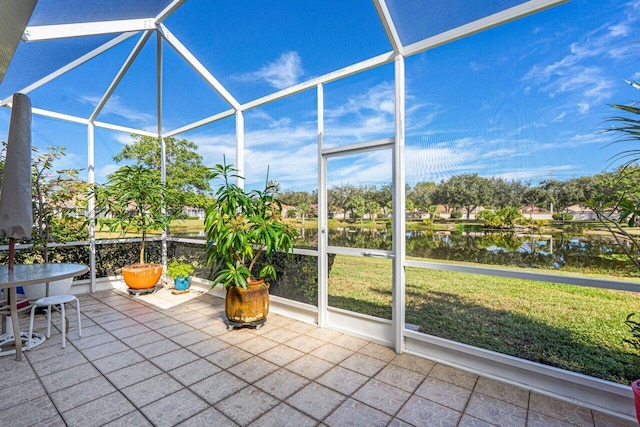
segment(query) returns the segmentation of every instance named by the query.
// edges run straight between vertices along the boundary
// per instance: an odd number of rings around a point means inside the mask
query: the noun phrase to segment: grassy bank
[[[640,355],[622,339],[629,336],[624,321],[627,314],[640,309],[640,296],[634,293],[442,271],[406,268],[406,322],[418,325],[426,333],[494,351],[616,382],[627,384],[640,376]],[[337,256],[331,269],[329,304],[333,306],[385,318],[391,318],[391,263],[386,260]]]

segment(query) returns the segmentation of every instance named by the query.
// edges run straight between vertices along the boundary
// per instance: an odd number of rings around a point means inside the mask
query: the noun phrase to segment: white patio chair
[[[62,346],[64,349],[66,346],[66,329],[65,304],[75,301],[76,307],[78,327],[79,336],[82,336],[80,307],[79,300],[73,295],[56,295],[38,299],[34,302],[31,309],[30,318],[29,336],[32,336],[33,332],[33,328],[35,311],[38,307],[46,307],[47,323],[47,332],[46,337],[50,338],[52,307],[60,307],[61,318]],[[31,345],[31,341],[26,349],[30,351]]]

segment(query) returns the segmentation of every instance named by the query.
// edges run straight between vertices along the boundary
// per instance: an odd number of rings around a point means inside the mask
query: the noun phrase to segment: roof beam
[[[161,23],[177,9],[184,4],[187,0],[173,0],[170,4],[165,7],[154,19],[156,25]]]
[[[22,39],[27,42],[49,40],[63,38],[107,34],[129,32],[134,32],[146,30],[155,29],[155,20],[151,18],[144,19],[120,20],[81,23],[35,26],[30,26],[25,29]]]
[[[234,115],[236,110],[231,109],[208,117],[184,126],[165,133],[161,136],[166,137],[172,137],[178,134],[192,130],[197,128]]]
[[[390,13],[386,4],[386,0],[373,0],[375,6],[381,21],[394,52],[397,54],[402,54],[403,47],[401,41]]]
[[[49,82],[63,74],[79,66],[104,52],[134,35],[136,33],[126,33],[118,36],[79,58],[66,65],[19,91],[22,93],[27,94]],[[9,97],[1,101],[0,100],[0,105],[11,102],[11,97]]]
[[[162,24],[158,24],[158,30],[166,41],[170,44],[197,73],[201,75],[217,93],[224,98],[226,102],[230,104],[234,109],[239,110],[241,105],[194,55]]]
[[[422,40],[404,47],[404,52],[405,56],[416,54],[421,52],[468,36],[505,23],[569,1],[570,0],[531,0],[508,9],[442,33]]]
[[[115,89],[122,79],[146,43],[153,31],[146,31],[140,38],[125,61],[123,65],[97,105],[90,117],[89,120],[93,122],[101,111],[107,101],[113,93]]]

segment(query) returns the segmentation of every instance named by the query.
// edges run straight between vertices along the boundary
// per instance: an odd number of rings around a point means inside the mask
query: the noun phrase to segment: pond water
[[[495,231],[406,231],[406,252],[408,257],[436,260],[462,261],[482,264],[590,272],[637,277],[639,274],[626,257],[623,250],[611,237],[601,236],[566,234],[529,234]],[[392,250],[392,240],[390,230],[345,227],[329,230],[329,245],[377,250]],[[317,247],[317,230],[299,230],[296,247]],[[204,238],[204,235],[190,235],[189,237]]]

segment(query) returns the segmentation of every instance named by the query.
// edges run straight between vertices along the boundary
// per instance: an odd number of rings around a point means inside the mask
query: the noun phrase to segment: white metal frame
[[[242,173],[244,169],[244,111],[310,89],[318,91],[318,182],[319,204],[318,242],[319,296],[317,322],[321,327],[332,323],[328,317],[342,321],[369,325],[379,341],[392,346],[399,352],[406,351],[434,358],[485,374],[527,385],[534,389],[571,400],[580,401],[598,409],[632,417],[632,395],[628,387],[540,365],[414,332],[405,327],[404,267],[433,268],[490,275],[637,291],[638,285],[624,282],[576,278],[467,266],[453,266],[449,264],[405,260],[405,221],[401,213],[405,205],[404,182],[404,152],[405,80],[404,61],[407,57],[561,3],[567,0],[531,0],[504,11],[409,45],[403,45],[385,0],[373,0],[391,47],[391,51],[243,104],[239,103],[213,75],[163,24],[164,20],[186,0],[174,0],[155,17],[131,20],[29,27],[25,31],[23,37],[28,42],[74,36],[120,33],[108,42],[24,88],[21,92],[29,93],[135,35],[140,34],[140,38],[96,107],[86,119],[37,108],[32,109],[34,114],[86,125],[88,150],[88,181],[93,182],[95,178],[94,140],[95,127],[159,138],[164,158],[164,139],[235,115],[236,121],[236,164]],[[388,255],[393,255],[393,318],[391,322],[359,316],[327,307],[326,258],[329,251],[350,252],[346,249],[328,248],[327,243],[326,196],[326,158],[344,151],[345,147],[334,149],[324,149],[324,112],[323,85],[390,62],[394,63],[396,91],[396,127],[392,145],[394,177],[394,249]],[[154,30],[157,34],[158,56],[157,60],[158,128],[156,132],[97,121],[100,112]],[[173,130],[163,130],[162,125],[162,40],[166,41],[229,105],[229,109]],[[91,265],[95,266],[95,237],[92,223],[90,229]],[[373,148],[366,143],[346,148],[357,150]],[[0,106],[11,108],[11,98],[0,101]],[[295,303],[298,314],[308,308]],[[92,275],[90,288],[95,291],[95,276]],[[164,180],[166,172],[164,162],[162,166]],[[280,300],[277,305],[287,305]]]

